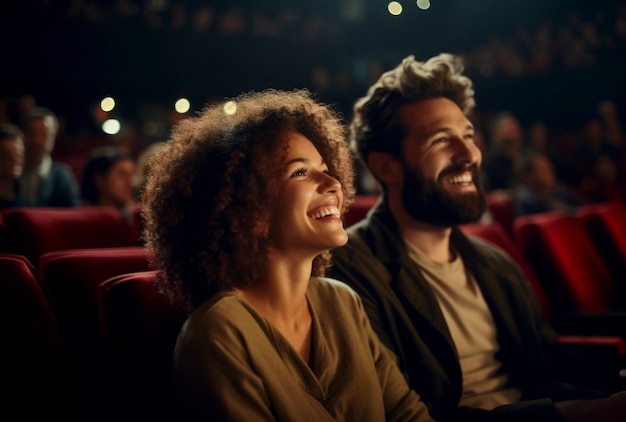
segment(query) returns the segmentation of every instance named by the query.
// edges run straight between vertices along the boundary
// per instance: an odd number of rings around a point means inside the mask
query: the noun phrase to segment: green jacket
[[[504,420],[559,420],[550,397],[561,399],[579,394],[550,379],[548,359],[556,342],[555,332],[544,317],[531,286],[518,265],[504,252],[479,238],[466,236],[457,228],[452,228],[451,243],[461,255],[466,266],[474,275],[497,325],[498,339],[501,348],[499,356],[510,376],[511,382],[520,387],[524,394],[524,402],[488,411],[458,406],[462,391],[462,374],[456,350],[441,310],[430,286],[423,276],[417,264],[411,260],[388,207],[383,199],[363,220],[348,229],[349,240],[346,246],[333,250],[333,265],[328,276],[345,282],[359,293],[374,329],[384,343],[396,353],[400,368],[407,378],[411,387],[417,391],[430,408],[434,418],[438,420],[497,420],[501,415]]]

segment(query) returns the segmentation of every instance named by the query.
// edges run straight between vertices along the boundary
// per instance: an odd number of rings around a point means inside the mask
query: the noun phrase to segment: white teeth
[[[339,212],[337,207],[331,206],[332,207],[325,208],[312,215],[313,218],[316,219],[322,218],[330,215],[339,216]]]
[[[449,178],[449,181],[454,184],[461,183],[470,183],[472,182],[472,178],[471,175],[467,174],[463,175]]]

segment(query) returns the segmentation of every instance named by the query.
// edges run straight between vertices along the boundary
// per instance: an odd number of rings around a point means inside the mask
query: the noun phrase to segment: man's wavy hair
[[[259,93],[250,92],[228,101],[206,107],[198,116],[181,121],[172,130],[171,139],[158,148],[150,159],[146,188],[141,197],[141,207],[144,226],[143,236],[146,246],[154,252],[153,268],[158,270],[157,285],[172,302],[181,304],[189,311],[199,306],[217,291],[250,285],[264,276],[270,243],[270,222],[281,186],[282,164],[286,157],[285,133],[289,131],[299,132],[313,143],[328,166],[329,172],[341,182],[344,199],[343,214],[354,196],[354,178],[352,158],[346,141],[345,129],[338,114],[328,106],[318,103],[307,90],[282,91],[267,90]],[[322,276],[330,264],[330,253],[327,251],[315,257],[311,275]]]
[[[359,99],[354,105],[352,121],[350,125],[350,146],[362,161],[367,165],[369,154],[374,151],[391,153],[395,156],[401,155],[402,139],[407,135],[397,115],[398,108],[404,104],[442,97],[448,98],[457,104],[466,115],[472,110],[475,105],[472,81],[462,74],[463,68],[461,57],[443,53],[424,62],[416,61],[413,55],[407,57],[395,68],[386,72],[369,88],[366,96]]]

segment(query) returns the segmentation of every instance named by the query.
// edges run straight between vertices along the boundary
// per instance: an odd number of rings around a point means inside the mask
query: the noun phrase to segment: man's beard
[[[437,181],[425,178],[422,174],[404,164],[404,184],[402,194],[402,198],[405,209],[413,219],[435,225],[445,227],[463,224],[479,220],[487,208],[485,196],[481,183],[478,169],[476,165],[468,166],[460,165],[449,168],[440,175],[439,180],[442,180],[449,175],[469,170],[472,174],[472,179],[477,191],[451,195],[443,189]]]

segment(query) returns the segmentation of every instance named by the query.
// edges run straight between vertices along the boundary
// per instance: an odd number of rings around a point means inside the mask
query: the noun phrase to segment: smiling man
[[[385,73],[356,104],[350,129],[351,145],[381,184],[383,192],[377,205],[364,220],[348,229],[349,244],[334,250],[330,277],[345,281],[360,294],[372,325],[384,344],[394,351],[410,386],[421,395],[436,420],[536,420],[585,420],[624,413],[624,396],[620,395],[594,400],[570,400],[592,397],[596,394],[556,382],[549,370],[556,335],[544,318],[531,287],[516,263],[500,250],[477,238],[465,236],[457,227],[461,224],[478,220],[487,207],[479,176],[482,157],[474,138],[474,128],[467,116],[474,106],[472,83],[463,73],[459,57],[442,54],[420,63],[409,55],[394,69]]]

